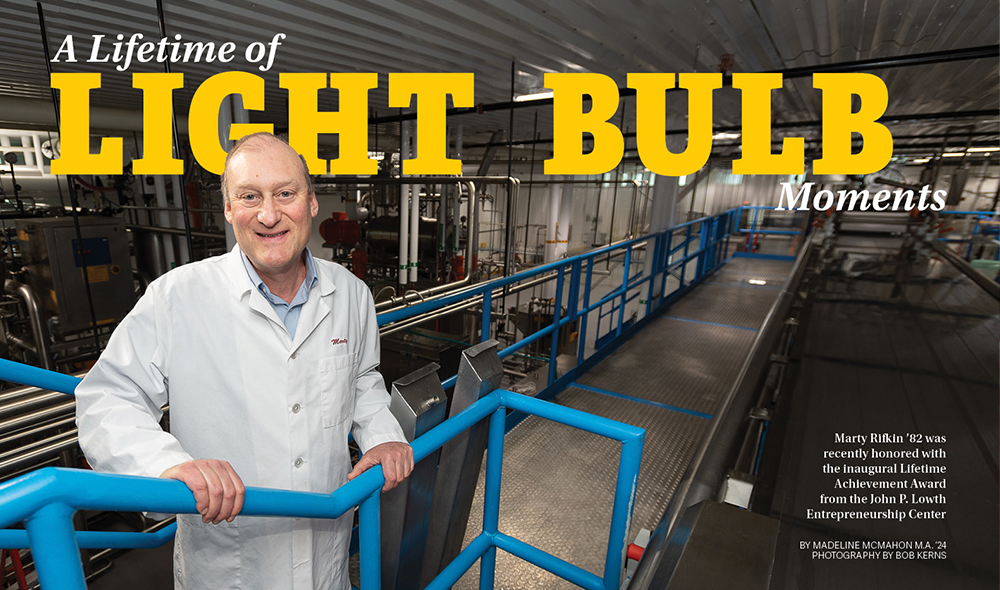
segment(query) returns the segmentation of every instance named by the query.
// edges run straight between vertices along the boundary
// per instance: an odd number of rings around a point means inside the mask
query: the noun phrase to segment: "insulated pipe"
[[[556,245],[558,241],[558,222],[560,214],[560,209],[562,197],[562,184],[552,184],[549,188],[549,213],[547,221],[547,238],[544,253],[544,263],[548,263],[556,260]]]
[[[469,196],[467,208],[468,213],[467,252],[465,265],[467,277],[473,277],[476,269],[477,257],[477,251],[479,240],[479,215],[478,198],[474,181],[467,181]]]
[[[462,187],[460,183],[455,186],[455,192],[454,205],[452,215],[452,247],[453,255],[457,256],[459,252],[460,242],[459,238],[461,210],[461,199]]]
[[[399,202],[399,214],[400,228],[398,233],[399,237],[399,257],[398,282],[401,292],[405,293],[405,287],[407,283],[408,275],[409,249],[409,185],[403,183],[400,187]],[[403,161],[409,158],[409,122],[399,123],[401,128],[400,159],[400,172],[402,169]]]
[[[423,301],[428,298],[464,287],[472,282],[472,274],[469,260],[473,260],[475,243],[472,237],[472,232],[470,227],[470,238],[467,242],[466,253],[466,276],[461,280],[437,286],[421,291],[409,290],[398,296],[394,296],[389,299],[376,303],[376,311],[380,313],[402,304],[408,304],[416,300]],[[477,198],[474,181],[467,181],[469,193],[469,210],[476,212],[469,218],[475,220],[470,223],[478,223]]]
[[[409,283],[416,283],[417,279],[419,255],[418,251],[420,212],[420,193],[422,189],[422,185],[413,185],[413,192],[411,200],[410,222],[409,269]]]
[[[439,258],[444,256],[446,248],[447,217],[448,185],[440,185],[439,189],[439,202],[437,215],[439,232],[438,243]],[[428,190],[428,196],[432,195],[436,185],[431,185]]]
[[[32,331],[35,342],[36,350],[43,368],[55,372],[55,365],[50,354],[46,329],[42,321],[40,303],[34,291],[27,285],[8,279],[5,283],[5,289],[7,293],[20,296],[24,302],[27,310]]]
[[[504,276],[509,276],[515,273],[514,262],[515,241],[514,223],[509,220],[516,219],[517,211],[517,204],[520,182],[516,177],[509,176],[509,196],[507,204],[509,215],[505,235],[504,267],[505,269]]]

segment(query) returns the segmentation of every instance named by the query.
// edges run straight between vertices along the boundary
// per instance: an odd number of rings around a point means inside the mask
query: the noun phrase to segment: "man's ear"
[[[317,216],[319,210],[318,201],[316,197],[315,192],[311,192],[309,196],[310,204],[310,213],[313,218]]]
[[[233,224],[232,215],[232,210],[231,201],[228,199],[224,199],[224,214],[225,218],[228,223]]]

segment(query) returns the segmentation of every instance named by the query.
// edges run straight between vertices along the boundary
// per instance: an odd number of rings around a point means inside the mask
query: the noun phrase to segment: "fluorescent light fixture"
[[[950,152],[942,154],[942,157],[961,157],[966,155],[966,153],[964,152]]]
[[[765,280],[757,279],[748,279],[747,283],[754,285],[766,285],[766,281]]]
[[[1000,148],[994,147],[972,147],[967,150],[969,153],[980,152],[991,152],[996,151]]]
[[[554,92],[550,90],[544,90],[538,92],[521,95],[515,95],[514,100],[516,102],[522,102],[547,99],[554,97]]]
[[[737,133],[720,132],[713,135],[713,139],[737,139],[741,137],[741,134]]]
[[[930,158],[922,158],[920,159],[916,159],[911,162],[913,164],[919,164],[926,163],[930,161]]]

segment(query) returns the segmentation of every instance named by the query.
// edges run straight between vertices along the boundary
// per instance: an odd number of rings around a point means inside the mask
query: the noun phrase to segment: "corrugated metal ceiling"
[[[509,100],[512,61],[516,64],[515,91],[522,94],[540,86],[544,72],[594,72],[606,74],[624,87],[627,72],[715,71],[721,55],[734,54],[736,71],[763,71],[996,44],[1000,7],[995,0],[912,1],[908,0],[700,0],[692,2],[581,0],[462,2],[451,0],[319,2],[307,1],[163,0],[168,34],[181,34],[186,41],[237,41],[241,47],[252,41],[269,41],[276,32],[288,34],[267,79],[267,109],[261,118],[283,123],[286,98],[277,85],[277,72],[371,71],[380,73],[380,88],[371,94],[371,106],[385,115],[387,72],[451,71],[476,73],[476,102]],[[998,60],[984,59],[877,71],[889,87],[890,113],[925,113],[998,108]],[[69,33],[89,49],[89,36],[141,33],[148,39],[159,39],[154,0],[51,0],[43,3],[52,53]],[[25,0],[4,0],[0,12],[0,95],[50,100],[35,3]],[[93,105],[139,110],[142,93],[131,89],[131,78],[107,65],[57,63],[56,72],[102,71],[104,88],[93,93]],[[820,95],[806,78],[786,82],[786,92],[775,94],[773,116],[776,121],[817,120],[820,115]],[[205,77],[230,68],[260,73],[239,58],[228,64],[181,64],[173,68],[185,74],[186,88],[178,93],[177,109],[184,112],[195,88]],[[470,141],[484,141],[492,130],[509,126],[506,111],[460,117]],[[716,124],[739,124],[739,93],[730,89],[717,92]],[[517,111],[514,139],[530,137],[534,108]],[[684,100],[670,102],[671,124],[683,126]],[[552,125],[548,108],[540,108],[539,133],[548,137]],[[128,72],[163,71],[160,64],[135,64]],[[321,99],[321,108],[334,108],[337,102],[331,92]],[[916,126],[925,131],[940,130],[941,126],[926,122]],[[630,111],[624,126],[635,128]]]

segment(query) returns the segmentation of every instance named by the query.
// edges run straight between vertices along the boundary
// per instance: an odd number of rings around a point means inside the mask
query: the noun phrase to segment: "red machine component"
[[[326,243],[333,244],[352,245],[361,240],[361,233],[360,224],[356,221],[348,220],[346,212],[333,212],[330,218],[324,220],[320,226],[320,233]]]
[[[351,257],[352,259],[352,273],[363,281],[365,279],[367,260],[368,262],[368,255],[364,250],[356,249],[352,253]]]
[[[18,590],[28,590],[26,579],[20,556],[19,550],[15,549],[3,549],[0,553],[0,580],[5,580],[7,572],[7,559],[10,558],[11,562],[11,568],[14,572],[17,583]]]
[[[460,280],[464,278],[464,256],[456,256],[452,262],[452,268],[455,276],[455,280]]]

